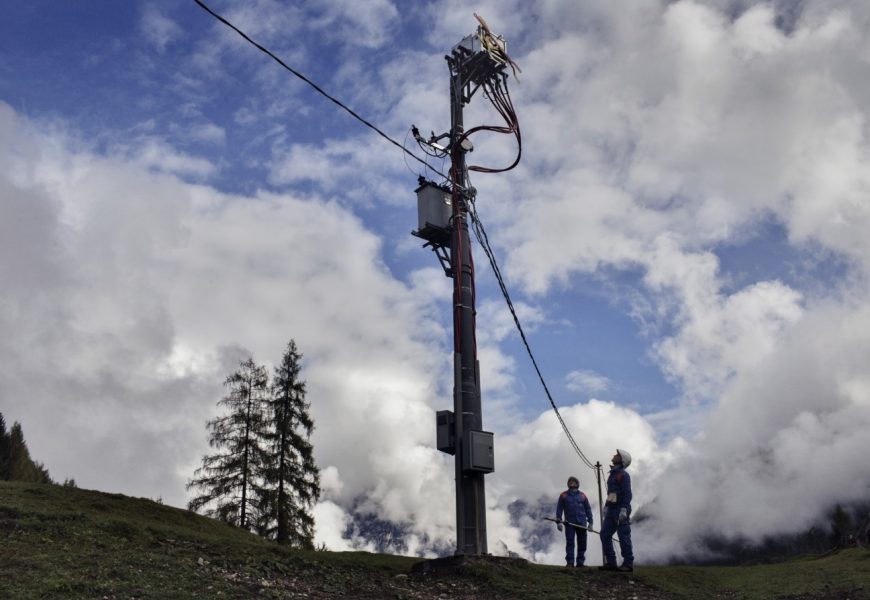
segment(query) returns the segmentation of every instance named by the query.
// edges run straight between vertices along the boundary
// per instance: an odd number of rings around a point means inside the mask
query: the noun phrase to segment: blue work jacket
[[[569,489],[561,493],[557,502],[556,515],[557,520],[561,520],[564,512],[565,520],[581,526],[587,526],[592,527],[593,521],[593,514],[587,497],[582,491]]]
[[[632,492],[631,487],[631,479],[629,474],[620,464],[611,468],[607,481],[607,490],[608,498],[605,503],[605,507],[610,510],[619,510],[626,508],[630,513],[631,509]],[[612,499],[615,493],[615,500]]]

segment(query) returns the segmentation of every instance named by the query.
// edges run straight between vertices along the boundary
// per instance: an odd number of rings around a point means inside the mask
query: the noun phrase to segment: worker
[[[587,532],[586,527],[591,528],[593,524],[593,516],[587,496],[579,490],[579,481],[577,477],[572,476],[567,479],[568,489],[561,493],[557,502],[556,511],[557,528],[561,531],[565,530],[566,542],[566,567],[584,567],[585,555],[587,545]],[[577,552],[575,564],[575,537],[577,542]],[[563,513],[565,525],[563,528]]]
[[[618,449],[612,459],[612,464],[607,481],[607,495],[603,520],[601,527],[600,536],[605,563],[600,569],[614,571],[633,571],[634,557],[631,539],[630,522],[632,493],[630,475],[626,470],[631,463],[631,455],[625,450]],[[621,566],[617,567],[612,537],[615,532],[618,536],[623,562]]]

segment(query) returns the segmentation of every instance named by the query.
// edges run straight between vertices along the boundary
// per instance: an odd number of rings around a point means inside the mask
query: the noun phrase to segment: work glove
[[[619,513],[618,518],[618,524],[621,525],[627,523],[629,519],[628,514],[628,512],[626,508],[622,508]]]
[[[563,527],[562,523],[557,523],[557,527],[560,532],[563,531]]]

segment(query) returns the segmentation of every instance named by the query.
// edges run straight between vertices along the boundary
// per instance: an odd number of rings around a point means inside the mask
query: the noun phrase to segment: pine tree
[[[294,341],[290,340],[281,362],[275,369],[267,413],[270,424],[263,435],[267,445],[263,472],[262,507],[258,528],[260,534],[282,543],[313,549],[314,520],[309,511],[320,495],[319,472],[314,462],[312,445],[309,440],[314,424],[309,414],[305,383],[300,377],[302,357]]]
[[[5,420],[0,427],[0,436],[3,440],[0,444],[0,473],[1,479],[37,483],[52,483],[48,471],[41,463],[33,461],[26,443],[20,423],[15,422],[8,434],[5,433]]]
[[[225,384],[230,391],[217,405],[226,409],[227,414],[209,421],[206,426],[210,431],[209,445],[218,451],[214,454],[204,456],[202,465],[187,484],[188,489],[194,488],[202,492],[189,501],[188,508],[194,511],[205,509],[205,514],[249,530],[254,525],[258,511],[256,505],[256,483],[263,459],[261,444],[264,402],[268,393],[268,374],[265,367],[257,365],[251,357],[240,363],[240,368],[226,379]]]
[[[9,480],[9,468],[11,449],[11,439],[9,434],[6,429],[6,422],[1,412],[0,414],[0,480]]]

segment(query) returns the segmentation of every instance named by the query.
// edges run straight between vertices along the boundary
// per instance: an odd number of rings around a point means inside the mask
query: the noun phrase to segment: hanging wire
[[[405,153],[446,179],[447,176],[432,168],[425,161],[408,150],[401,144],[336,98],[328,93],[313,81],[297,70],[291,67],[269,50],[252,39],[240,29],[208,6],[201,0],[192,0],[216,19],[234,31],[249,43],[271,58],[285,69],[306,83],[322,95],[337,105],[363,124],[400,149]]]
[[[551,406],[570,444],[585,465],[594,471],[597,467],[583,452],[572,435],[559,411],[536,360],[522,327],[496,259],[483,224],[478,215],[474,201],[469,203],[469,211],[472,218],[472,226],[475,236],[487,257],[521,338]]]
[[[407,149],[403,155],[403,161],[407,169],[412,173],[416,175],[422,175],[422,174],[413,170],[407,160],[407,155],[410,154]],[[407,148],[408,140],[413,131],[413,127],[407,131],[402,145],[403,149]],[[441,172],[437,169],[433,168],[427,161],[423,161],[427,169],[437,175],[441,175]],[[434,158],[440,158],[442,163],[441,168],[443,169],[444,156],[426,152],[424,148],[424,152],[428,155]]]
[[[517,143],[517,153],[515,159],[510,165],[500,168],[494,168],[472,165],[467,167],[469,171],[489,173],[498,173],[512,170],[520,161],[522,153],[522,139],[519,121],[516,114],[506,85],[503,80],[506,77],[502,75],[486,81],[482,85],[486,97],[507,124],[503,126],[489,125],[483,125],[474,127],[464,132],[454,144],[459,144],[472,135],[482,131],[486,131],[504,134],[513,134]]]

